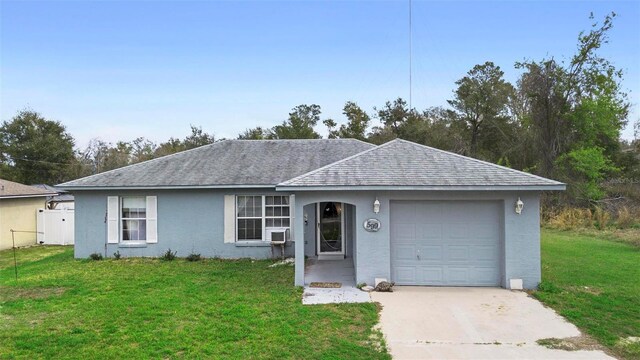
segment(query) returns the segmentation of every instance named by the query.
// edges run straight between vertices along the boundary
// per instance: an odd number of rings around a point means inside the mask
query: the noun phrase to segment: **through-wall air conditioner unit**
[[[266,241],[270,242],[273,244],[284,244],[286,241],[288,228],[267,228],[266,231]]]

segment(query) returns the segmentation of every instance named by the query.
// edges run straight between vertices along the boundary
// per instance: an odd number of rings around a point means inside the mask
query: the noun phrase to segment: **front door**
[[[320,202],[317,206],[317,247],[318,255],[344,255],[344,228],[343,230],[344,217],[343,204],[339,202]]]

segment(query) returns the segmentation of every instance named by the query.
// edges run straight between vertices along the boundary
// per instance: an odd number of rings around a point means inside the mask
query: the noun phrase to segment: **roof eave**
[[[490,185],[486,186],[470,185],[457,185],[401,186],[377,185],[355,186],[309,186],[279,185],[276,187],[276,191],[368,191],[559,191],[566,190],[566,184],[553,184],[545,185],[542,184],[538,185]]]
[[[235,185],[232,184],[228,185],[171,185],[149,186],[89,186],[67,185],[57,185],[55,186],[68,191],[93,191],[100,190],[98,191],[107,190],[173,190],[196,189],[244,189],[267,188],[275,188],[276,184],[237,184]]]
[[[0,196],[0,199],[6,199],[25,198],[32,198],[43,197],[54,196],[58,194],[56,193],[45,193],[43,194],[36,194],[16,195],[10,195]]]

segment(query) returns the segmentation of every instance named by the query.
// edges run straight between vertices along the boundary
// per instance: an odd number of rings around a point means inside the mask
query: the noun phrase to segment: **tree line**
[[[502,69],[491,61],[476,65],[455,83],[456,87],[446,105],[421,110],[409,107],[404,99],[396,98],[368,112],[353,101],[347,101],[343,108],[344,120],[322,118],[321,106],[314,104],[302,104],[295,107],[281,124],[268,128],[258,126],[241,132],[237,139],[311,139],[322,138],[317,129],[322,123],[329,138],[353,138],[377,144],[399,138],[567,182],[569,187],[562,200],[585,204],[612,195],[603,184],[610,179],[640,181],[640,120],[635,121],[635,140],[625,142],[619,135],[628,122],[630,103],[622,86],[623,72],[599,54],[599,49],[609,41],[608,35],[616,15],[612,12],[601,23],[595,22],[590,30],[579,34],[576,53],[567,61],[559,61],[553,57],[517,62],[514,67],[521,72],[515,84],[506,81]],[[142,137],[129,141],[119,141],[113,144],[94,138],[85,149],[74,149],[74,140],[61,123],[45,119],[36,112],[25,110],[0,126],[0,177],[25,183],[56,183],[113,169],[215,142],[216,138],[199,127],[191,125],[191,134],[183,139],[172,138],[158,145]]]

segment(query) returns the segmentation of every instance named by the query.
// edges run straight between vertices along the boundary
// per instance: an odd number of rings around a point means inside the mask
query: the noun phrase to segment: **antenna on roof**
[[[412,106],[412,0],[409,0],[409,109],[411,112]]]

